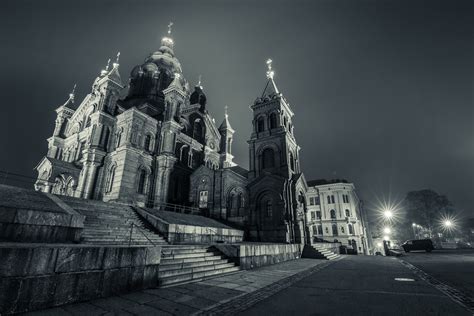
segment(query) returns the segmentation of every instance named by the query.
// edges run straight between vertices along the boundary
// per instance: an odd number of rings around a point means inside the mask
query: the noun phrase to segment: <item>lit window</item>
[[[199,208],[207,208],[208,202],[208,191],[200,191],[199,194]]]

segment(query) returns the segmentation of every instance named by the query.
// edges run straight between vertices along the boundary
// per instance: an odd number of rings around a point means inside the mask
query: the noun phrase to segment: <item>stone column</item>
[[[95,182],[97,172],[98,164],[94,162],[90,162],[92,163],[88,163],[88,172],[84,187],[83,196],[86,199],[91,199],[93,195],[94,185],[94,180]]]

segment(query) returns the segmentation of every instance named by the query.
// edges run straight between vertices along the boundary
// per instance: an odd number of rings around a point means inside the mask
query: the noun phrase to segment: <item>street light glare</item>
[[[385,241],[389,241],[390,240],[389,236],[385,236],[383,238]]]
[[[383,230],[384,234],[389,235],[391,233],[391,229],[389,227],[385,227]]]
[[[450,228],[453,224],[451,220],[445,220],[444,223],[445,226],[449,228],[449,226]]]
[[[393,212],[389,209],[387,209],[383,211],[383,214],[386,219],[391,219],[393,216]]]

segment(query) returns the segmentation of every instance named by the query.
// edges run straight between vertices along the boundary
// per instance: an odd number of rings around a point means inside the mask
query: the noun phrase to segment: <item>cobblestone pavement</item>
[[[204,281],[165,288],[148,289],[132,293],[63,306],[29,313],[26,315],[85,315],[89,316],[100,315],[186,315],[230,314],[234,310],[240,310],[235,305],[246,308],[266,298],[287,287],[308,275],[325,267],[334,261],[329,261],[313,259],[299,259],[252,270],[246,270]]]

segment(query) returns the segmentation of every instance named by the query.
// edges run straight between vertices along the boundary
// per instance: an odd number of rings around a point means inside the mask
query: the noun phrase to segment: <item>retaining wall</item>
[[[161,257],[161,247],[108,247],[86,246],[64,246],[23,244],[19,246],[9,246],[4,244],[0,246],[0,314],[6,314],[23,312],[118,294],[141,289],[158,286],[158,269]]]
[[[216,244],[215,247],[230,259],[237,264],[243,269],[251,269],[263,266],[270,265],[286,261],[300,258],[302,251],[302,245],[298,244],[283,244],[261,243],[244,243],[240,244]]]

